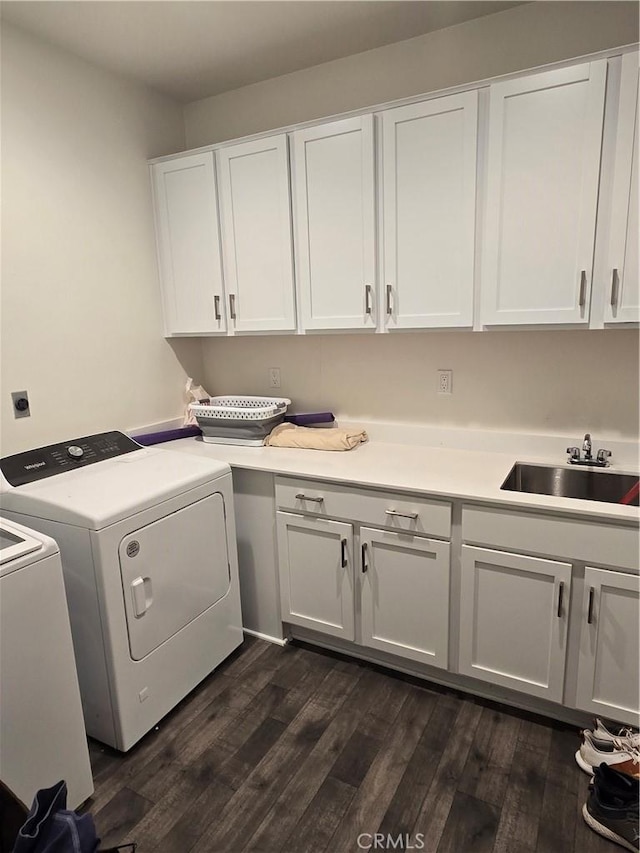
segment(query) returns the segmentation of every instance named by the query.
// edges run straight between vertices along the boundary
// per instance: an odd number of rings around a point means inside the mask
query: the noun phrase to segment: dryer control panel
[[[0,459],[0,470],[9,484],[15,487],[50,477],[71,470],[135,451],[142,447],[120,431],[113,431],[79,438],[27,451]]]

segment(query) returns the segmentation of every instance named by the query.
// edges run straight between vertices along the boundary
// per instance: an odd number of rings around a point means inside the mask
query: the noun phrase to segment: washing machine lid
[[[6,510],[30,516],[98,530],[228,474],[231,468],[225,463],[203,457],[152,448],[142,448],[122,433],[107,433],[50,446],[0,460],[2,475],[2,505]],[[109,436],[110,457],[106,458],[92,451],[103,446]],[[83,449],[83,456],[75,469],[70,451],[76,452]]]
[[[8,574],[24,566],[40,560],[49,555],[58,551],[56,543],[48,537],[31,530],[19,524],[0,517],[0,577]]]

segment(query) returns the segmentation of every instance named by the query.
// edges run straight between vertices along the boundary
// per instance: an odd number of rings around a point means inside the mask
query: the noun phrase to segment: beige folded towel
[[[271,446],[339,451],[350,450],[369,439],[365,430],[354,431],[338,428],[315,428],[303,427],[288,423],[283,423],[274,428],[264,442],[265,446]]]

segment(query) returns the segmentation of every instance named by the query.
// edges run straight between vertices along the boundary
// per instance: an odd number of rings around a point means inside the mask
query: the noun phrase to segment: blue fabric
[[[13,853],[96,853],[99,843],[93,819],[89,814],[80,816],[73,811],[66,809],[67,793],[66,783],[62,781],[52,787],[38,791],[28,816],[16,839]]]

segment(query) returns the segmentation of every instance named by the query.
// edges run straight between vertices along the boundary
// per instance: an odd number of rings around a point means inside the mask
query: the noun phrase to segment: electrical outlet
[[[452,395],[452,369],[440,369],[437,371],[438,375],[438,379],[437,394]]]
[[[13,392],[11,393],[13,409],[14,409],[14,418],[21,418],[30,417],[30,408],[28,396],[28,392],[25,390],[23,391]]]
[[[280,389],[281,385],[281,379],[280,368],[276,367],[271,367],[268,372],[269,386],[272,389]]]

